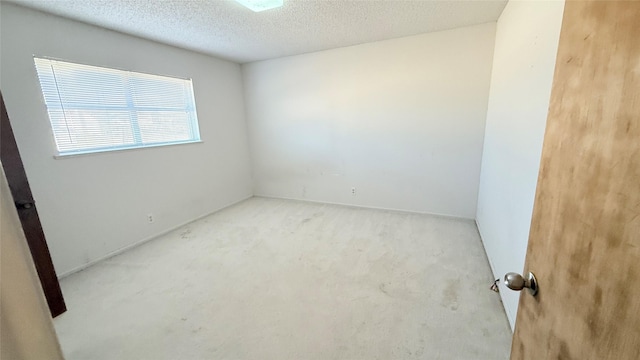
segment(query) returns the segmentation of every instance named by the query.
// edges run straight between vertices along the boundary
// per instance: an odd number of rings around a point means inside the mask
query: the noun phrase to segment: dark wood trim
[[[66,306],[49,251],[33,197],[14,136],[2,95],[0,92],[1,111],[0,144],[0,157],[25,235],[51,314],[54,318],[66,311]]]

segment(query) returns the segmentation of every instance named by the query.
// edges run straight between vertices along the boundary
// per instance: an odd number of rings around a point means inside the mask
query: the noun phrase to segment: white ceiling
[[[334,48],[496,21],[508,0],[437,1],[431,0],[284,0],[284,7],[256,13],[230,0],[3,0],[118,31],[231,60],[239,63],[243,63]]]

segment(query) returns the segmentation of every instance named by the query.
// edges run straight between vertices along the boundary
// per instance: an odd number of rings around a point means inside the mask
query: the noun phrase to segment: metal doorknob
[[[505,285],[509,288],[516,291],[520,291],[524,288],[527,288],[534,297],[538,291],[538,285],[535,277],[533,273],[529,272],[526,279],[518,273],[510,272],[505,275],[504,280]]]

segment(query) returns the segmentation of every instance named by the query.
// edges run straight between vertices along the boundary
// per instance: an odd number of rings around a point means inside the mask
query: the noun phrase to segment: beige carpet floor
[[[251,198],[63,279],[61,283],[69,310],[54,321],[67,360],[107,359],[111,360],[244,359],[432,359],[493,360],[508,359],[511,332],[497,294],[489,290],[492,277],[474,221],[424,215],[264,198]]]

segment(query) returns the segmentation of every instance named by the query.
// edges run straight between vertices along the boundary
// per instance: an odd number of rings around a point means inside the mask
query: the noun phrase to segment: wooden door
[[[0,123],[0,157],[22,226],[48,305],[53,318],[66,311],[66,307],[54,267],[50,255],[44,234],[19,152],[16,143],[4,102],[0,93],[1,112]]]
[[[521,294],[511,355],[512,359],[640,360],[640,1],[566,1],[565,8],[529,241],[525,268],[536,275],[539,285],[539,293],[535,298],[525,291]]]

